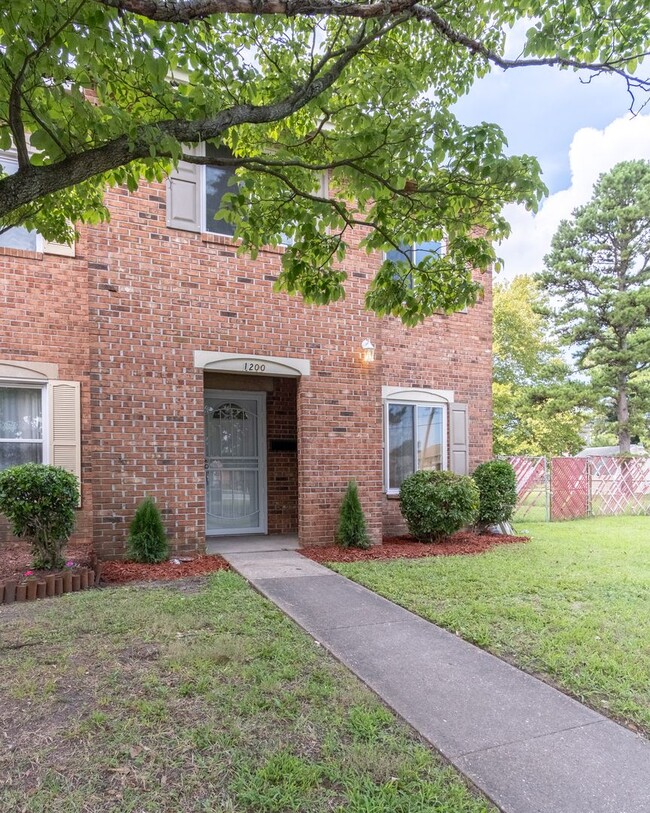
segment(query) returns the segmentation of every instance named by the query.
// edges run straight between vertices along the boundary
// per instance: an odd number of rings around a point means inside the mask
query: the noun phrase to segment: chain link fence
[[[603,456],[583,457],[557,457],[549,459],[542,457],[514,456],[506,458],[516,471],[518,502],[513,521],[553,521],[574,519],[592,516],[637,515],[650,515],[650,457],[636,457],[627,459]]]

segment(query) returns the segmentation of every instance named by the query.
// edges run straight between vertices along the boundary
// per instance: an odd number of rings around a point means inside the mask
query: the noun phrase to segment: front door
[[[209,391],[205,393],[204,413],[205,417],[206,522],[207,535],[267,533],[266,502],[266,412],[265,393]]]

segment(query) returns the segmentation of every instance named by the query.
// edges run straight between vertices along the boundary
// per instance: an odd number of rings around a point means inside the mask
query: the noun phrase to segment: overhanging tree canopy
[[[589,79],[602,72],[620,74],[622,86],[641,101],[650,83],[633,75],[650,42],[648,3],[579,1],[568,8],[563,1],[516,3],[487,0],[448,4],[392,0],[360,3],[329,0],[14,0],[0,7],[0,149],[16,151],[19,171],[0,180],[0,228],[21,224],[38,230],[48,239],[71,239],[71,223],[107,219],[102,195],[107,185],[124,184],[134,190],[140,178],[159,179],[183,156],[183,145],[209,140],[230,147],[240,181],[229,196],[227,216],[248,252],[288,234],[295,242],[285,253],[279,287],[321,304],[343,296],[345,276],[336,262],[343,258],[353,229],[368,250],[387,249],[445,238],[447,250],[414,262],[384,263],[367,294],[367,307],[414,324],[436,310],[453,310],[475,301],[478,289],[470,268],[485,269],[496,261],[493,244],[509,232],[500,208],[511,201],[535,208],[544,192],[535,158],[505,155],[505,136],[493,123],[464,128],[454,117],[450,106],[493,66],[507,69],[537,65],[579,70]],[[532,20],[521,59],[504,59],[504,30],[523,16]],[[330,174],[330,195],[319,194],[322,171]]]

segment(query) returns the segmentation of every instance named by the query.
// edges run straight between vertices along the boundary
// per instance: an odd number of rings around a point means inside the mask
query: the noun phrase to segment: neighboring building
[[[78,535],[92,536],[99,556],[122,556],[129,520],[145,494],[157,499],[176,554],[204,551],[206,535],[297,532],[302,545],[331,544],[344,486],[356,477],[373,541],[403,528],[396,496],[402,479],[417,467],[449,468],[465,473],[491,457],[491,286],[486,274],[484,300],[466,313],[434,317],[410,330],[394,318],[379,319],[363,308],[363,295],[381,260],[352,247],[344,264],[348,277],[345,300],[328,307],[307,307],[298,298],[272,293],[283,248],[262,250],[255,260],[238,257],[227,226],[212,219],[228,178],[223,170],[183,164],[168,185],[143,183],[135,195],[118,188],[107,193],[111,224],[83,228],[74,252],[18,230],[0,237],[0,266],[2,340],[0,346],[0,467],[30,460],[61,464],[81,475],[82,493]],[[374,362],[361,358],[364,339],[374,344]]]
[[[621,454],[620,446],[614,444],[613,446],[587,447],[582,450],[575,455],[577,457],[585,457],[602,456],[609,457],[616,456]],[[634,455],[644,455],[646,452],[643,446],[639,444],[632,444],[630,448],[630,453]]]

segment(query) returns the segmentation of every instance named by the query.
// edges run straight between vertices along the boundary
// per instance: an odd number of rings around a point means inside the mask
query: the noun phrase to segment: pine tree
[[[339,522],[336,537],[337,543],[345,548],[354,547],[364,549],[368,549],[371,545],[367,530],[365,517],[360,501],[356,482],[352,480],[348,484],[341,506],[339,516]]]
[[[131,560],[143,563],[160,563],[168,558],[168,544],[160,512],[153,498],[147,496],[140,504],[130,525],[127,546],[128,555]]]
[[[600,176],[590,202],[574,211],[571,219],[562,222],[553,239],[550,253],[545,259],[546,271],[539,275],[541,286],[559,303],[553,315],[561,340],[574,347],[579,369],[590,374],[592,386],[601,397],[604,408],[612,407],[616,417],[616,429],[621,452],[629,452],[632,436],[643,434],[650,408],[650,387],[646,376],[650,366],[650,161],[637,160],[618,163],[610,172]]]

